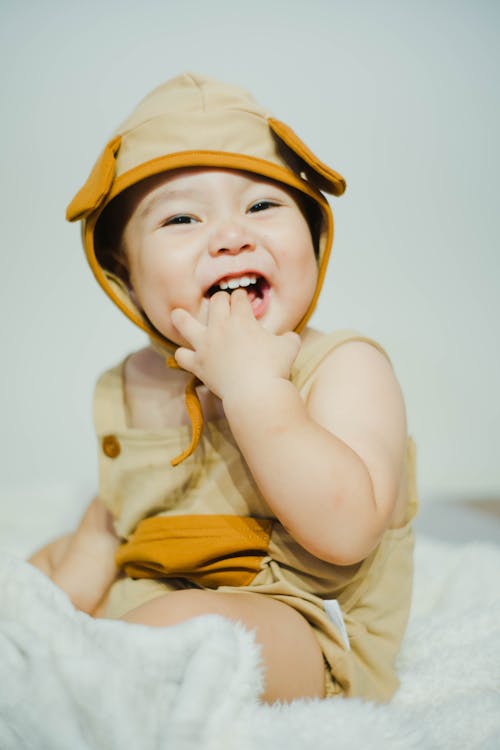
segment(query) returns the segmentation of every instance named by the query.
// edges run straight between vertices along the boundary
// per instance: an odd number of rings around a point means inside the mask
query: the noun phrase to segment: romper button
[[[121,451],[121,447],[118,439],[113,435],[107,435],[102,438],[102,449],[105,455],[113,459],[119,455]]]

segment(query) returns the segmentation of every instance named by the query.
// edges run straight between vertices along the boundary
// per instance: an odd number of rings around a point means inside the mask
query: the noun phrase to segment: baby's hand
[[[178,308],[171,312],[172,322],[192,348],[179,347],[174,357],[180,366],[196,375],[214,394],[223,399],[234,389],[241,390],[269,378],[289,378],[291,368],[300,347],[300,337],[293,332],[277,335],[269,332],[256,320],[245,291],[241,289],[232,293],[218,292],[210,299],[207,325],[203,325],[185,310]]]

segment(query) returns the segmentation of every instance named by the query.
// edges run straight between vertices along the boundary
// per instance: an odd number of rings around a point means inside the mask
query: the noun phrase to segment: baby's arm
[[[370,345],[356,342],[339,347],[322,363],[306,404],[287,377],[298,347],[298,337],[271,335],[254,319],[244,293],[234,292],[230,299],[223,301],[221,293],[212,297],[208,327],[203,327],[184,312],[176,311],[173,320],[193,346],[194,351],[179,349],[176,355],[180,364],[194,372],[222,399],[225,412],[236,440],[262,493],[279,519],[299,543],[320,558],[340,564],[351,564],[363,559],[373,550],[390,522],[395,507],[406,447],[406,417],[401,391],[390,365],[383,355]]]
[[[286,528],[307,549],[321,558],[340,564],[352,564],[365,558],[374,548],[389,524],[396,505],[406,446],[406,421],[404,405],[399,386],[389,363],[381,353],[367,343],[351,342],[335,350],[321,366],[305,405],[294,386],[288,381],[271,380],[246,387],[242,394],[231,393],[224,401],[224,407],[236,439],[259,487]]]
[[[69,596],[75,607],[89,614],[95,614],[99,604],[118,575],[114,558],[119,541],[112,529],[110,515],[103,504],[99,499],[95,499],[88,507],[76,531],[56,540],[37,552],[28,561],[38,568],[54,581]]]

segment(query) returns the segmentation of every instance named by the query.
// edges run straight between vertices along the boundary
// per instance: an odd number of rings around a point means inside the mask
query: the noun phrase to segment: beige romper
[[[327,667],[328,695],[358,696],[379,701],[388,700],[399,685],[394,665],[407,622],[412,591],[413,536],[410,524],[417,508],[414,441],[408,437],[407,458],[408,513],[405,527],[387,530],[377,548],[363,562],[349,566],[338,566],[316,558],[295,542],[275,517],[259,491],[235,443],[225,418],[206,423],[200,443],[194,454],[173,469],[169,461],[189,443],[189,426],[154,431],[127,427],[122,364],[104,373],[97,383],[95,395],[95,426],[100,445],[100,496],[115,518],[116,531],[125,540],[132,539],[138,523],[162,516],[162,522],[175,525],[175,535],[159,541],[164,549],[177,549],[188,558],[198,543],[190,525],[182,527],[183,518],[197,520],[202,538],[204,518],[213,521],[207,527],[207,535],[223,536],[227,518],[250,516],[263,526],[249,531],[247,552],[253,572],[244,573],[245,585],[234,585],[231,571],[221,570],[211,577],[174,573],[165,578],[146,572],[147,577],[122,577],[112,586],[104,616],[114,618],[168,591],[197,586],[228,592],[249,591],[271,596],[295,608],[309,622],[320,644]],[[304,396],[319,364],[338,344],[354,340],[367,341],[386,355],[378,343],[354,331],[337,331],[329,335],[315,336],[307,329],[290,379]],[[180,569],[189,572],[189,559]],[[244,541],[246,530],[237,532]]]

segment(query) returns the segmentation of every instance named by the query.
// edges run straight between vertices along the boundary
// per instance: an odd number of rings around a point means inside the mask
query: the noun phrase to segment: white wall
[[[143,337],[102,295],[85,264],[76,227],[64,223],[64,211],[114,127],[149,89],[182,70],[198,71],[246,86],[280,118],[291,124],[315,151],[347,177],[349,191],[335,204],[337,229],[333,260],[314,322],[318,328],[356,327],[379,339],[390,352],[406,395],[410,428],[419,445],[419,478],[423,497],[482,498],[500,494],[499,385],[500,381],[498,219],[500,159],[499,55],[500,2],[481,0],[364,0],[291,0],[131,1],[0,0],[1,205],[2,209],[1,296],[2,343],[1,438],[2,484],[15,495],[42,486],[61,491],[70,484],[90,493],[96,486],[95,447],[91,421],[91,393],[96,375],[128,351],[142,345]]]

